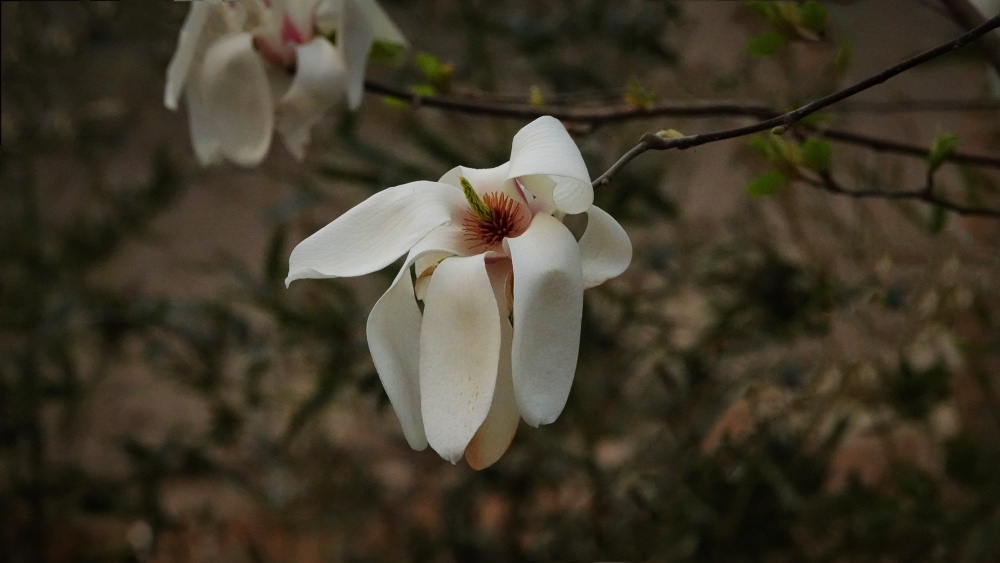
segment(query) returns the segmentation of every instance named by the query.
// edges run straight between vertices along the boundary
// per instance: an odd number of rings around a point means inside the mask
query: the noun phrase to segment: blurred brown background
[[[304,281],[284,289],[288,253],[294,244],[379,188],[436,177],[456,165],[492,167],[507,160],[511,137],[525,122],[390,105],[369,94],[357,115],[334,111],[316,128],[306,162],[297,163],[277,141],[260,168],[198,167],[189,145],[187,114],[162,107],[164,73],[188,6],[182,2],[6,2],[2,3],[2,167],[0,177],[0,561],[366,561],[651,560],[744,561],[994,561],[1000,558],[1000,283],[1000,221],[947,216],[942,224],[926,204],[839,197],[796,182],[770,198],[750,199],[743,188],[769,164],[740,140],[639,157],[597,193],[597,204],[615,214],[632,236],[636,254],[628,273],[587,294],[580,364],[568,407],[556,423],[538,430],[522,425],[510,452],[483,473],[408,449],[371,364],[362,330],[369,310],[395,271],[355,279]],[[960,32],[930,1],[888,0],[831,3],[828,40],[791,43],[767,59],[748,55],[746,43],[770,26],[744,2],[384,0],[382,4],[412,42],[409,60],[371,69],[376,80],[407,87],[425,82],[412,55],[423,50],[454,66],[451,95],[498,93],[526,102],[535,86],[546,103],[622,104],[633,78],[658,101],[745,100],[783,108],[834,91]],[[846,106],[827,115],[838,127],[929,147],[938,133],[958,134],[960,150],[997,156],[1000,110],[900,111]],[[989,100],[987,65],[971,48],[900,76],[859,98],[880,104],[926,99]],[[648,120],[572,128],[594,178],[648,131],[706,132],[749,122],[716,118]],[[923,160],[834,143],[831,169],[849,188],[915,189],[927,174]],[[941,193],[1000,209],[995,170],[948,164],[936,176]],[[846,44],[854,55],[844,69],[831,63]]]

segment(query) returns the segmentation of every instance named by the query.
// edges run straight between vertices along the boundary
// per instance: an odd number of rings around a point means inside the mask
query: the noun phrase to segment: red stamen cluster
[[[486,193],[482,198],[483,202],[489,209],[492,215],[488,218],[481,218],[470,210],[462,224],[466,235],[466,240],[475,242],[477,246],[483,246],[488,249],[500,244],[504,238],[521,230],[522,216],[522,208],[502,192]]]

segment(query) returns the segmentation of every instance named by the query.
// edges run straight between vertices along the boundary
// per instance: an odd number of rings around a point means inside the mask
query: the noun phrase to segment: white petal
[[[292,251],[286,285],[297,279],[309,278],[351,277],[368,273],[384,268],[407,251],[436,227],[450,222],[465,203],[464,198],[450,186],[428,181],[418,181],[386,189],[372,196],[298,244]]]
[[[342,51],[345,64],[347,81],[346,90],[349,107],[353,110],[360,106],[364,85],[364,79],[369,52],[374,41],[374,33],[371,22],[367,18],[364,11],[355,0],[344,0],[343,11],[340,18],[337,39],[337,47]]]
[[[487,272],[483,254],[449,258],[440,263],[432,277],[427,291],[420,340],[420,391],[424,424],[429,444],[442,457],[454,463],[461,459],[468,444],[487,416],[493,398],[501,347],[501,324],[496,302]]]
[[[494,294],[497,300],[501,323],[501,346],[497,378],[492,401],[488,415],[470,442],[465,451],[466,460],[473,469],[483,469],[495,463],[508,449],[515,435],[520,419],[520,415],[514,394],[511,370],[511,352],[512,328],[507,318],[505,290],[510,271],[510,264],[506,262],[506,268],[500,268],[499,275],[495,275],[488,265]]]
[[[296,71],[294,80],[278,106],[277,127],[281,133],[288,149],[297,159],[302,159],[310,137],[310,130],[336,102],[343,97],[345,74],[344,64],[340,54],[326,39],[317,37],[307,44],[296,47],[297,57]]]
[[[461,230],[444,227],[435,230],[414,246],[392,284],[372,309],[367,325],[367,339],[374,364],[388,396],[394,408],[408,443],[413,449],[422,450],[428,445],[422,419],[419,384],[419,341],[422,316],[415,299],[410,272],[411,265],[422,256],[458,253],[462,245]]]
[[[200,72],[194,72],[191,76],[187,86],[185,98],[188,112],[190,135],[196,156],[202,165],[207,165],[221,162],[224,158],[215,130],[214,117],[203,98]]]
[[[222,153],[235,163],[247,166],[259,163],[267,153],[272,135],[274,107],[270,87],[260,58],[253,47],[251,33],[241,33],[224,36],[207,50],[201,72],[201,92],[206,111],[212,115],[211,122]]]
[[[517,133],[513,140],[509,173],[509,177],[516,177],[551,209],[573,214],[586,211],[593,204],[593,192],[589,174],[578,147],[560,122],[551,116],[543,116],[528,124]]]
[[[530,227],[519,237],[506,239],[505,243],[512,259],[514,274],[513,292],[514,296],[512,362],[514,390],[521,413],[527,423],[534,426],[553,422],[564,408],[574,376],[578,356],[583,304],[583,282],[578,243],[563,224],[551,216],[541,214],[535,216]]]
[[[211,11],[217,8],[206,2],[194,2],[191,6],[178,37],[177,47],[167,68],[166,83],[164,98],[164,105],[171,110],[176,110],[178,106],[178,99],[187,81],[191,66],[197,53],[199,44],[204,32],[205,26]]]
[[[461,191],[460,177],[465,177],[480,196],[493,192],[501,192],[515,201],[525,201],[523,194],[519,193],[514,181],[508,178],[509,162],[500,166],[489,169],[478,169],[461,166],[456,167],[446,173],[439,181],[456,187]]]
[[[366,334],[373,361],[388,397],[394,408],[408,444],[415,450],[423,450],[427,445],[420,407],[419,374],[419,337],[422,316],[414,296],[410,270],[408,262],[400,271],[390,287],[374,306],[368,319]]]
[[[401,32],[387,14],[375,0],[353,0],[357,5],[359,10],[363,13],[363,17],[368,21],[373,31],[374,39],[394,44],[407,46],[408,42]]]
[[[624,272],[630,263],[632,255],[632,247],[628,235],[618,222],[610,215],[596,206],[592,206],[588,211],[588,222],[587,227],[579,242],[585,288],[594,287]]]

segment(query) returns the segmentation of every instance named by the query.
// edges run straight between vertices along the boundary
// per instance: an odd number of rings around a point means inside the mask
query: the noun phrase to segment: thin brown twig
[[[955,22],[967,30],[975,28],[987,20],[969,0],[940,0]],[[1000,37],[994,34],[983,37],[977,44],[984,55],[997,72],[1000,73]]]
[[[872,198],[894,200],[913,200],[922,201],[962,215],[973,215],[1000,218],[1000,209],[995,209],[969,206],[939,198],[934,193],[932,179],[928,178],[928,183],[920,189],[904,191],[886,191],[874,189],[858,190],[846,188],[841,184],[828,171],[821,173],[819,181],[806,181],[811,185],[829,192],[854,198]]]
[[[649,150],[685,149],[710,143],[749,135],[777,128],[781,132],[811,114],[881,83],[903,72],[944,54],[957,50],[988,32],[1000,26],[1000,16],[996,16],[981,25],[939,46],[909,58],[860,82],[804,105],[794,110],[752,125],[709,133],[671,137],[650,133],[644,134],[637,145],[631,149],[605,172],[592,183],[595,187],[609,182],[610,178],[635,157]]]

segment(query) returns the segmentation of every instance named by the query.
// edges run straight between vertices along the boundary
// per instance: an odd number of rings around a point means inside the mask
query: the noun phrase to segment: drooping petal
[[[374,39],[398,45],[407,46],[408,42],[401,32],[388,15],[375,0],[352,0],[357,3],[358,9],[363,13],[363,17],[368,21],[374,35]]]
[[[290,87],[278,105],[277,128],[281,133],[288,149],[297,159],[303,159],[310,136],[310,130],[343,95],[345,70],[341,55],[326,39],[317,37],[305,45],[296,47],[297,61],[295,77]]]
[[[207,2],[194,2],[191,6],[179,33],[177,47],[167,68],[164,102],[165,106],[173,111],[177,109],[180,95],[186,85],[192,64],[197,54],[198,49],[207,22],[212,10],[218,8]]]
[[[423,323],[420,338],[420,392],[424,424],[429,445],[444,458],[455,464],[462,457],[468,444],[487,416],[493,398],[501,349],[501,323],[486,267],[484,254],[449,258],[440,263],[432,277],[426,294]]]
[[[436,227],[450,222],[465,203],[462,195],[449,186],[435,182],[417,181],[383,190],[364,201],[298,244],[289,257],[290,268],[286,283],[303,278],[351,277],[376,271],[388,265],[410,249]]]
[[[343,0],[343,10],[340,16],[337,40],[337,46],[343,54],[346,71],[346,89],[348,105],[352,110],[360,106],[364,85],[364,79],[367,63],[368,55],[375,38],[372,23],[368,20],[364,11],[356,0]]]
[[[506,292],[511,272],[510,262],[506,261],[487,266],[501,321],[501,344],[499,364],[493,398],[488,415],[466,448],[465,457],[471,468],[481,470],[496,462],[508,449],[515,435],[520,419],[520,415],[514,394],[511,370],[511,354],[512,328],[508,319]]]
[[[530,226],[521,236],[505,240],[513,265],[514,276],[513,293],[514,300],[513,319],[512,368],[515,395],[521,414],[527,423],[534,426],[553,422],[564,408],[573,379],[578,356],[583,304],[583,276],[578,244],[567,228],[559,221],[548,215],[540,214],[535,216]]]
[[[618,222],[610,215],[596,206],[592,206],[588,211],[588,225],[579,242],[584,284],[585,288],[594,287],[624,272],[631,260],[632,248],[628,235]]]
[[[368,319],[366,333],[370,352],[376,369],[388,397],[395,410],[407,442],[414,450],[423,450],[427,445],[420,406],[419,373],[419,338],[422,316],[414,296],[409,263],[401,269],[390,287],[374,306]]]
[[[227,35],[218,40],[206,52],[201,71],[201,93],[205,111],[212,116],[211,123],[222,153],[235,163],[247,166],[258,164],[265,156],[269,147],[273,129],[274,109],[270,87],[261,61],[253,46],[253,36],[247,32]]]
[[[458,253],[462,244],[461,230],[445,227],[434,230],[413,247],[391,286],[375,305],[368,319],[366,335],[373,361],[382,383],[399,419],[406,440],[413,449],[422,450],[428,445],[422,419],[419,380],[419,342],[422,317],[414,295],[414,289],[409,269],[417,259],[429,255]]]
[[[514,136],[508,175],[512,178],[518,178],[546,207],[546,211],[556,210],[572,214],[585,212],[593,204],[593,192],[589,174],[579,149],[561,123],[551,116],[542,116],[527,125]]]

